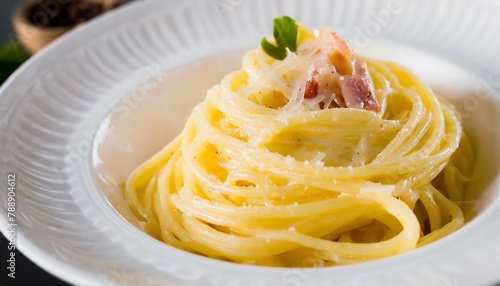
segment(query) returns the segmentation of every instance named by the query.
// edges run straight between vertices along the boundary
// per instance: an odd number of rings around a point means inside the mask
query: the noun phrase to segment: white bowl
[[[206,1],[172,1],[159,0],[139,2],[125,6],[57,40],[18,70],[0,90],[0,175],[4,183],[9,173],[16,173],[16,217],[17,245],[23,253],[46,270],[69,282],[80,285],[111,284],[134,285],[397,285],[481,285],[500,281],[500,218],[500,127],[494,124],[500,121],[500,64],[499,5],[493,2],[439,1],[400,2],[376,1],[251,1],[228,0]],[[432,244],[402,255],[356,265],[312,269],[300,268],[290,269],[259,267],[218,261],[184,252],[154,240],[136,228],[116,185],[136,166],[179,132],[193,105],[203,99],[205,89],[219,80],[227,71],[237,68],[242,51],[256,46],[263,35],[270,34],[273,18],[285,13],[313,27],[329,24],[360,53],[398,62],[409,67],[436,91],[452,100],[465,115],[464,125],[478,149],[478,164],[475,173],[482,174],[475,187],[485,191],[476,204],[470,221],[460,230]],[[1,229],[7,236],[7,192],[1,191]],[[112,130],[106,129],[110,121],[114,124]],[[187,71],[191,82],[185,83]]]

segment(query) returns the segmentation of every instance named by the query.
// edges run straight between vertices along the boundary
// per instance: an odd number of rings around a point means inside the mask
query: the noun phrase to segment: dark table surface
[[[8,240],[1,234],[0,244],[1,252],[0,260],[2,261],[2,271],[0,281],[0,285],[10,286],[19,285],[25,286],[26,285],[44,285],[57,286],[70,285],[51,275],[36,265],[27,258],[18,250],[15,251],[16,264],[15,269],[15,278],[10,278],[8,275],[9,271],[7,268],[7,261],[10,256],[10,250],[8,250]]]

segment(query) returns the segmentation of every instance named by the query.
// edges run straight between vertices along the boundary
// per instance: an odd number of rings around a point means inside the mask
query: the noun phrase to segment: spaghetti
[[[137,218],[144,222],[144,230],[156,238],[181,249],[219,259],[251,264],[277,266],[320,266],[354,263],[398,254],[429,243],[453,232],[464,224],[464,216],[457,202],[462,200],[473,160],[473,151],[462,130],[459,116],[451,104],[438,97],[411,72],[393,63],[354,56],[346,43],[326,27],[316,34],[299,24],[296,53],[288,51],[283,61],[270,56],[261,48],[249,51],[244,57],[242,68],[227,75],[220,83],[209,90],[205,100],[194,109],[181,134],[132,173],[126,182],[124,194]]]

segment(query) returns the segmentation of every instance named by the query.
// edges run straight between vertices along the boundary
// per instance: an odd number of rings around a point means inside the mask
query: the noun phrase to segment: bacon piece
[[[352,74],[348,75],[340,75],[332,64],[326,61],[320,56],[315,61],[308,74],[305,86],[304,98],[311,99],[321,94],[325,99],[320,104],[321,109],[333,107],[344,107],[361,109],[380,112],[380,106],[375,96],[374,91],[373,83],[366,66],[365,62],[355,59],[351,61],[351,66]]]
[[[350,74],[352,70],[350,65],[353,57],[353,52],[349,45],[334,32],[330,30],[330,34],[334,44],[330,45],[335,49],[328,51],[330,61],[335,67],[338,73],[342,75]]]
[[[373,83],[367,70],[366,63],[358,60],[353,60],[352,64],[353,74],[351,75],[340,76],[338,82],[347,107],[375,111],[380,111],[380,106],[375,97]]]
[[[305,85],[304,98],[310,99],[315,97],[318,93],[319,89],[318,81],[317,79],[318,71],[317,70],[313,70],[309,75]]]
[[[354,75],[350,75],[341,77],[339,81],[343,96],[347,107],[352,108],[362,109],[376,111],[380,111],[380,107],[373,94],[371,90],[367,81],[366,77],[362,77]]]
[[[344,56],[346,60],[348,60],[352,59],[353,55],[353,51],[347,43],[334,32],[332,30],[331,33],[332,36],[335,40],[337,44],[338,49],[343,56]]]
[[[320,28],[318,40],[315,46],[310,45],[302,49],[304,56],[308,56],[313,58],[312,63],[307,73],[305,81],[304,99],[315,99],[314,102],[319,102],[320,109],[335,107],[345,107],[369,110],[372,111],[380,111],[380,106],[376,99],[372,79],[368,72],[366,64],[364,61],[354,58],[352,49],[338,35],[327,28]]]

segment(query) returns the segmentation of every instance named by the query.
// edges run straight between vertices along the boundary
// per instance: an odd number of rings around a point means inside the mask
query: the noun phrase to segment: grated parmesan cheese
[[[326,156],[326,154],[322,152],[318,152],[311,160],[316,166],[324,166],[324,162],[322,161]]]
[[[340,263],[340,258],[338,254],[333,254],[332,256],[332,260],[336,263]]]
[[[301,86],[296,86],[292,92],[292,96],[286,104],[287,105],[283,106],[282,111],[277,118],[277,120],[286,124],[288,124],[288,118],[292,116],[302,109],[302,105],[304,100],[304,92],[301,92]],[[306,87],[302,87],[302,89],[304,88]]]

